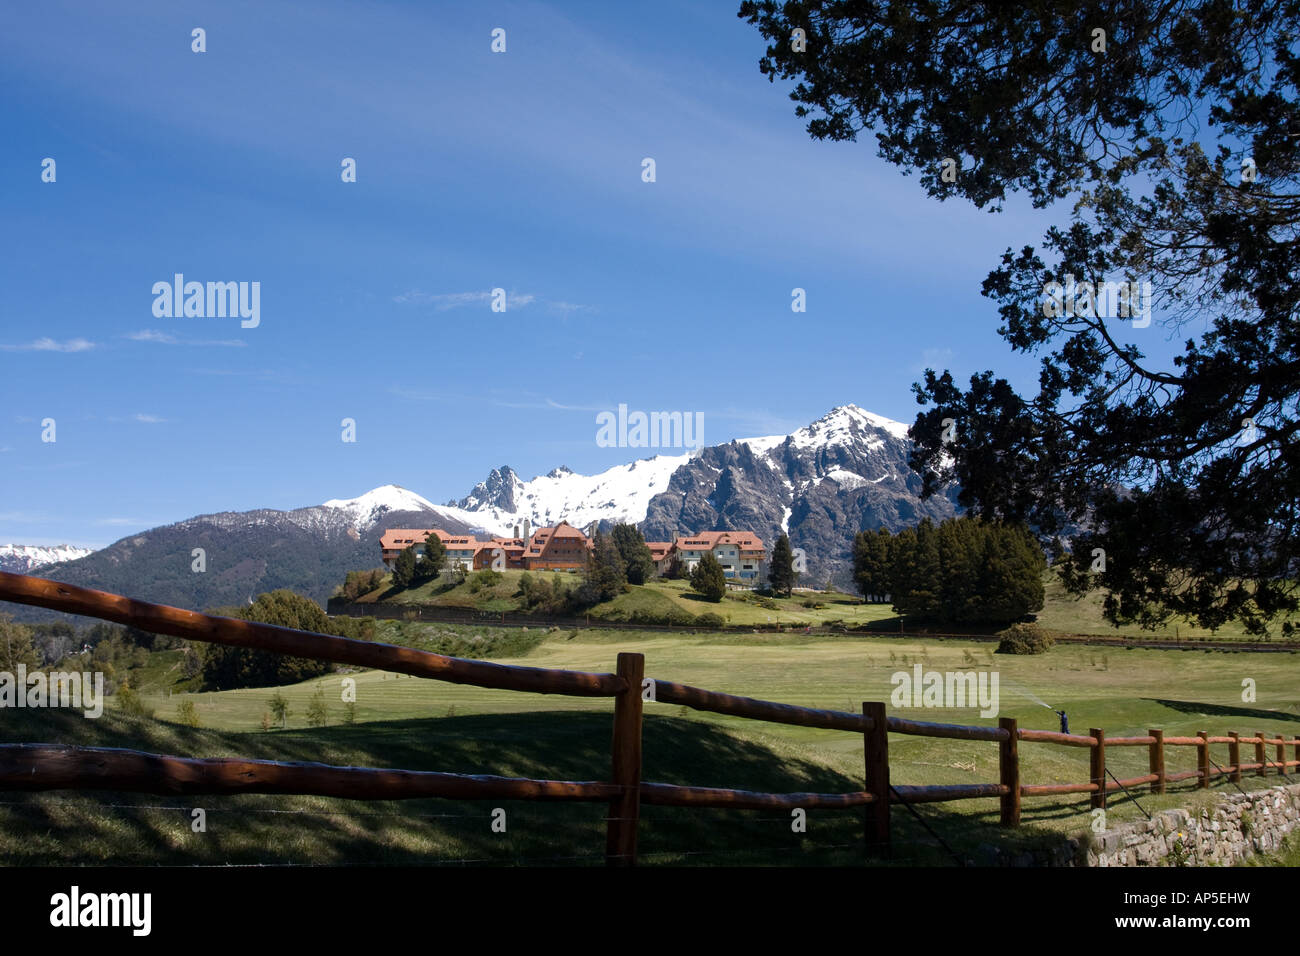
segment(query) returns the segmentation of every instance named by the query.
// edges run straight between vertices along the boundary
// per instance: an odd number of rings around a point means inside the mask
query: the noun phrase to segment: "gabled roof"
[[[674,547],[673,542],[655,542],[647,541],[646,544],[654,560],[659,560],[666,556]]]
[[[445,544],[450,535],[440,529],[386,529],[381,537],[381,548],[388,550],[404,548],[407,544],[423,544],[429,534],[434,532]]]
[[[710,531],[695,534],[679,536],[674,543],[677,548],[691,551],[712,550],[720,545],[734,546],[742,550],[765,550],[762,540],[752,533],[745,531]]]

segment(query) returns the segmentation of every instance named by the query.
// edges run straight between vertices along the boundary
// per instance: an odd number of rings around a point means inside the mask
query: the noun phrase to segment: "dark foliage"
[[[1058,552],[1063,580],[1075,593],[1102,587],[1107,618],[1154,628],[1180,613],[1211,629],[1234,619],[1256,634],[1300,604],[1300,282],[1300,64],[1296,42],[1300,0],[1261,3],[1037,0],[1013,4],[745,0],[739,11],[771,41],[759,69],[770,77],[797,80],[791,96],[817,139],[850,140],[870,128],[886,161],[915,171],[928,194],[999,210],[1008,192],[1024,191],[1035,205],[1062,211],[1043,239],[1044,258],[1033,246],[1006,250],[982,289],[999,307],[1002,334],[1013,350],[1041,357],[1038,395],[1023,396],[991,371],[974,375],[964,390],[949,373],[927,370],[916,397],[928,407],[913,425],[914,465],[929,492],[958,483],[961,504],[988,518],[1023,520],[1053,536],[1082,523],[1088,530]],[[1138,301],[1093,303],[1087,288],[1115,282],[1137,282]],[[1169,363],[1144,354],[1171,338],[1181,349]],[[791,48],[794,28],[807,32],[806,51]]]

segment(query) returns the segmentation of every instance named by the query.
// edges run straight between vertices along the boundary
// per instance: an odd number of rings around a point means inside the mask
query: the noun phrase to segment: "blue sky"
[[[918,411],[909,387],[928,363],[965,376],[990,367],[1029,389],[1037,364],[1010,354],[979,284],[1005,247],[1038,242],[1048,216],[1014,200],[999,216],[926,198],[915,180],[876,158],[874,145],[812,142],[785,91],[757,71],[765,43],[729,3],[566,4],[256,3],[39,4],[9,10],[0,43],[0,90],[7,133],[0,147],[6,292],[0,314],[0,542],[103,545],[135,531],[210,511],[310,505],[395,482],[438,502],[463,495],[493,467],[508,463],[526,479],[562,464],[589,473],[654,452],[597,446],[595,413],[614,408],[703,412],[705,443],[790,431],[847,402],[909,423]],[[244,329],[237,318],[155,318],[151,287],[180,271],[188,280],[260,282],[260,326]],[[506,288],[508,311],[492,313],[485,293]],[[807,313],[791,313],[792,288],[807,290]],[[357,183],[341,182],[342,158],[356,158]],[[191,52],[192,28],[206,29],[207,53]],[[506,53],[490,52],[494,27],[506,29]],[[57,182],[41,182],[43,158],[56,159]],[[641,181],[642,158],[655,158],[657,182]],[[56,419],[57,442],[40,441],[44,418]],[[341,441],[341,419],[356,420],[356,442]]]

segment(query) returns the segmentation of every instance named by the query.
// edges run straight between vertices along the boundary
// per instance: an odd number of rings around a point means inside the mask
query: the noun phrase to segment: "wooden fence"
[[[890,844],[890,805],[998,797],[1002,825],[1019,824],[1022,798],[1088,793],[1093,807],[1105,807],[1108,792],[1145,785],[1162,794],[1168,783],[1194,778],[1202,788],[1218,773],[1240,782],[1243,772],[1286,774],[1300,765],[1300,735],[1289,740],[1265,734],[1175,737],[1153,728],[1145,736],[1107,737],[1098,727],[1085,736],[1019,728],[1014,718],[1001,718],[997,728],[929,723],[888,716],[882,702],[863,702],[863,714],[808,708],[731,695],[644,676],[644,655],[620,652],[614,674],[501,665],[188,611],[29,576],[0,572],[0,599],[98,618],[159,634],[335,662],[487,688],[573,696],[614,698],[610,779],[605,781],[567,781],[232,759],[200,759],[115,749],[25,743],[0,745],[0,791],[100,790],[170,794],[281,793],[373,800],[426,798],[608,802],[606,863],[626,866],[636,862],[640,805],[743,809],[865,809],[867,852],[880,852]],[[864,736],[864,789],[846,793],[773,793],[655,783],[642,780],[642,717],[646,699],[762,721],[845,731]],[[889,733],[998,743],[1000,774],[997,783],[918,786],[890,785]],[[1026,784],[1021,781],[1019,745],[1022,741],[1090,748],[1089,781],[1075,784]],[[1107,780],[1106,749],[1113,747],[1148,747],[1149,773],[1124,780]],[[1197,747],[1197,769],[1166,773],[1165,747]],[[1211,745],[1228,745],[1228,764],[1220,767],[1210,759]],[[1254,760],[1241,762],[1241,745],[1254,746]]]

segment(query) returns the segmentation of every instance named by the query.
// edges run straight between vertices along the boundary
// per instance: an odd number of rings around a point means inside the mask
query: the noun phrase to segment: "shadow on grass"
[[[306,796],[248,795],[215,797],[60,791],[0,794],[0,859],[10,865],[225,865],[229,864],[602,865],[608,804],[428,800],[362,801]],[[611,714],[558,711],[387,721],[304,730],[238,733],[210,731],[107,712],[97,721],[49,710],[7,713],[0,735],[5,743],[21,741],[116,747],[195,757],[232,757],[572,780],[608,779]],[[888,860],[865,858],[863,810],[808,810],[805,832],[794,832],[789,811],[740,811],[644,806],[638,833],[641,863],[677,865],[953,865],[953,860],[928,831],[900,806],[893,810],[895,849]],[[647,714],[644,735],[644,780],[776,792],[849,792],[861,789],[861,780],[699,720]],[[964,855],[981,842],[1033,846],[1048,838],[1029,825],[1011,834],[996,827],[996,814],[959,813],[932,805],[918,808],[932,829]],[[193,808],[205,809],[206,831],[193,832]],[[493,831],[493,810],[505,810],[505,832]]]
[[[1265,709],[1228,706],[1199,702],[1150,698],[1145,699],[1182,713],[1211,716],[1252,718],[1293,722],[1300,723],[1300,715]]]

